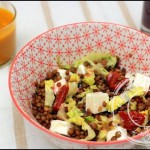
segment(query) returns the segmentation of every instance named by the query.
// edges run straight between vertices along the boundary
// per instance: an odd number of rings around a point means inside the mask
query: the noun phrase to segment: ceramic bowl
[[[26,45],[22,48],[15,58],[11,66],[9,77],[9,86],[12,99],[14,103],[22,115],[42,133],[46,135],[54,144],[61,148],[74,148],[78,149],[87,148],[97,149],[104,148],[131,148],[134,144],[128,140],[113,141],[107,142],[98,142],[82,141],[74,139],[69,138],[52,132],[39,125],[33,116],[31,110],[31,103],[32,95],[35,89],[34,85],[34,81],[42,79],[45,77],[47,72],[57,67],[56,61],[56,57],[60,55],[62,63],[69,64],[91,52],[108,52],[114,55],[118,55],[121,59],[121,67],[125,67],[129,73],[133,73],[137,72],[145,74],[150,76],[150,38],[144,34],[131,28],[120,25],[110,23],[100,22],[95,22],[89,23],[86,22],[82,23],[77,23],[69,25],[62,26],[48,31],[40,35],[31,41]],[[142,139],[143,135],[139,135],[134,137],[136,139]]]

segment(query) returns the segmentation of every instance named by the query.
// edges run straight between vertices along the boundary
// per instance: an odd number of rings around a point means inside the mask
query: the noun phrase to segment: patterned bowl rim
[[[124,25],[114,23],[106,22],[97,22],[93,21],[95,22],[80,22],[68,24],[56,27],[46,31],[40,34],[30,41],[23,47],[22,48],[15,57],[11,65],[9,73],[8,82],[10,94],[13,101],[15,105],[19,111],[23,116],[25,118],[33,125],[35,126],[42,131],[48,135],[55,137],[64,141],[69,141],[73,143],[85,145],[91,146],[89,145],[105,145],[122,144],[130,141],[126,140],[128,139],[123,140],[113,141],[107,141],[103,142],[97,141],[82,141],[75,139],[67,137],[64,136],[56,133],[54,133],[47,129],[43,127],[39,124],[31,119],[22,109],[17,102],[17,101],[14,96],[13,93],[11,85],[11,75],[13,67],[18,57],[22,52],[29,44],[37,39],[41,36],[51,31],[55,30],[69,26],[69,27],[74,25],[91,24],[97,23],[98,24],[106,24],[115,25],[119,27],[127,28],[134,31],[139,32],[139,33],[144,35],[150,38],[149,36],[144,33],[143,33],[140,31]],[[148,135],[150,134],[150,130],[146,131],[148,132],[143,133],[143,135],[140,134],[133,137],[131,138],[135,139],[139,139],[142,138],[145,134]]]

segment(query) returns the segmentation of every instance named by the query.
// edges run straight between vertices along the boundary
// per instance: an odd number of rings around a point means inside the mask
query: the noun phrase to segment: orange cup
[[[15,8],[10,2],[6,1],[0,1],[0,65],[4,64],[5,63],[11,59],[15,52],[16,48],[16,10]]]

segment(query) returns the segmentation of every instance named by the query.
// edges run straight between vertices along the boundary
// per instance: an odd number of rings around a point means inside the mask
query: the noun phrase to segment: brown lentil
[[[68,75],[69,75],[69,70],[66,70],[65,74]]]
[[[150,106],[150,101],[147,101],[145,102],[146,106]]]
[[[38,86],[38,82],[37,80],[34,84],[37,88]]]
[[[87,115],[90,115],[88,116],[92,115],[91,111],[88,107],[87,111]]]
[[[115,136],[114,135],[111,139],[111,141],[113,141],[117,140],[117,137]]]
[[[96,130],[98,127],[96,123],[91,123],[89,124],[93,130]]]
[[[51,109],[47,106],[45,106],[44,108],[44,112],[45,111],[49,112],[50,110]]]
[[[90,65],[89,62],[85,61],[84,64],[85,67],[88,67]]]
[[[37,120],[41,119],[40,115],[38,114],[37,113],[36,118]]]
[[[57,84],[57,87],[61,87],[61,83],[59,81]]]
[[[44,88],[45,84],[43,81],[40,83],[40,88]]]
[[[72,73],[76,73],[76,68],[72,67],[71,66],[70,70]]]
[[[78,103],[78,108],[84,108],[85,106],[85,104],[84,103],[80,103],[79,105]]]
[[[46,119],[45,115],[44,117],[43,115],[41,118],[42,121],[45,121]]]
[[[139,111],[143,111],[145,108],[145,104],[141,103],[138,103],[137,106],[137,108]]]
[[[49,113],[46,111],[42,114],[47,115]]]
[[[99,121],[101,121],[101,117],[99,115],[95,115],[95,118]]]
[[[107,64],[107,60],[103,59],[102,61],[101,59],[101,64],[105,67]]]
[[[80,135],[80,139],[84,139],[86,137],[84,135]]]
[[[102,106],[99,106],[98,109],[99,112],[101,112],[103,108]]]
[[[140,133],[141,132],[141,128],[139,126],[136,130],[137,133]]]
[[[70,80],[70,76],[66,76],[65,79],[67,82]]]
[[[40,107],[43,105],[40,103],[41,102],[37,103],[37,105],[35,106]]]
[[[81,133],[77,130],[75,130],[75,133],[78,137],[80,134]]]
[[[68,132],[68,133],[70,136],[74,134],[74,128],[70,128]]]
[[[57,119],[57,115],[54,115],[52,116],[55,121]]]
[[[46,78],[48,80],[52,78],[52,73],[50,72],[48,72]]]
[[[50,114],[48,114],[47,118],[50,119],[52,119],[54,117]]]
[[[104,100],[102,104],[104,108],[105,106],[106,108],[107,104]]]
[[[57,70],[53,70],[52,73],[52,75],[56,75],[57,74]]]
[[[146,97],[150,97],[150,88],[146,95]]]
[[[119,131],[117,131],[115,135],[118,139],[119,138],[121,137],[121,132]]]

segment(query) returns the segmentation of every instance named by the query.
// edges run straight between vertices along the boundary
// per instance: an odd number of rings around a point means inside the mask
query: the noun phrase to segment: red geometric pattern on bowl
[[[9,81],[9,85],[12,98],[18,108],[25,117],[31,122],[39,128],[47,132],[52,136],[54,135],[61,141],[64,137],[54,134],[43,128],[38,124],[36,122],[31,112],[31,107],[30,103],[32,94],[35,90],[34,86],[34,82],[37,80],[43,79],[48,71],[53,69],[57,67],[56,60],[56,56],[61,56],[61,60],[63,64],[69,64],[76,60],[81,58],[88,53],[95,51],[96,52],[109,52],[114,55],[118,55],[121,59],[121,66],[127,68],[127,71],[132,73],[139,72],[149,75],[150,67],[150,38],[142,33],[124,26],[108,23],[100,23],[80,23],[68,25],[56,28],[52,30],[46,32],[37,37],[26,45],[19,53],[15,58],[13,62],[10,70]],[[126,146],[126,144],[123,145]]]

